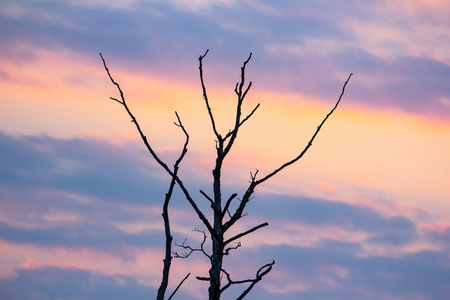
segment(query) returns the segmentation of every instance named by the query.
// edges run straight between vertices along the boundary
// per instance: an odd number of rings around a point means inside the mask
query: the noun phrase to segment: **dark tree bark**
[[[244,193],[234,213],[229,213],[230,205],[237,196],[237,193],[230,195],[224,205],[221,183],[221,174],[223,165],[237,137],[240,128],[255,112],[261,104],[257,104],[247,116],[242,117],[242,106],[246,96],[253,83],[245,84],[245,72],[252,55],[242,64],[240,80],[236,85],[234,90],[237,97],[235,120],[231,130],[227,134],[223,135],[218,132],[206,90],[203,73],[203,61],[209,50],[199,57],[199,71],[203,97],[210,120],[212,129],[216,139],[216,158],[214,167],[212,171],[213,179],[212,185],[213,191],[213,197],[208,196],[203,190],[199,192],[209,201],[213,214],[212,225],[198,206],[178,175],[179,166],[187,151],[189,137],[177,113],[177,126],[181,128],[186,136],[186,140],[181,153],[172,170],[161,160],[151,146],[147,138],[143,133],[138,122],[131,112],[127,104],[123,93],[118,83],[114,81],[106,65],[105,61],[101,55],[104,66],[112,83],[117,86],[121,99],[110,98],[121,104],[125,109],[130,117],[147,149],[160,166],[171,176],[171,182],[163,206],[163,217],[165,229],[166,242],[162,281],[158,292],[157,299],[163,299],[167,288],[172,257],[172,240],[168,207],[174,187],[178,185],[186,198],[205,227],[210,236],[212,245],[211,254],[208,254],[204,247],[207,236],[206,231],[196,230],[203,233],[204,239],[199,248],[192,248],[184,243],[178,246],[190,251],[184,255],[174,253],[175,257],[188,257],[191,253],[198,251],[204,254],[209,260],[211,265],[208,277],[197,276],[198,280],[209,281],[208,295],[210,300],[219,300],[223,292],[233,284],[250,284],[237,299],[243,299],[258,282],[271,271],[275,261],[263,265],[256,273],[255,279],[233,280],[223,266],[223,257],[241,246],[239,241],[236,246],[230,246],[231,243],[267,225],[267,221],[226,239],[225,234],[237,221],[243,217],[245,208],[259,184],[263,183],[287,167],[297,162],[309,149],[324,124],[339,105],[352,74],[348,78],[344,84],[338,100],[332,109],[321,122],[305,147],[298,155],[258,180],[258,169],[254,174],[250,173],[250,184]],[[189,275],[189,273],[180,283],[170,297],[171,298]],[[221,279],[224,274],[227,280],[226,284],[222,285]]]

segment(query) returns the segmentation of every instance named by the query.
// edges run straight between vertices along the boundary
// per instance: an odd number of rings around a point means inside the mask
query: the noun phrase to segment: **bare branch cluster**
[[[199,56],[199,73],[203,97],[209,117],[212,130],[215,136],[216,160],[212,171],[213,179],[212,185],[213,195],[209,195],[201,189],[200,194],[208,200],[213,213],[213,219],[209,220],[204,215],[178,175],[179,166],[186,154],[189,141],[189,136],[177,112],[175,112],[177,120],[174,124],[181,129],[185,136],[185,142],[181,152],[172,169],[168,167],[166,163],[162,161],[152,147],[148,139],[144,134],[137,120],[129,108],[119,84],[113,79],[102,55],[100,54],[105,69],[111,81],[118,88],[120,99],[110,97],[110,99],[122,105],[130,117],[147,149],[156,162],[170,175],[171,181],[165,197],[162,214],[164,222],[166,241],[166,248],[163,269],[163,278],[158,293],[157,299],[163,299],[167,287],[172,256],[179,258],[186,258],[195,252],[201,252],[209,259],[211,266],[208,277],[197,276],[197,280],[210,281],[209,292],[209,299],[220,299],[221,294],[229,287],[236,284],[250,284],[238,298],[243,299],[257,283],[267,274],[271,271],[275,261],[264,265],[257,271],[254,279],[232,280],[230,275],[223,267],[223,257],[230,254],[230,250],[235,250],[241,247],[241,243],[237,240],[268,225],[267,221],[230,237],[226,238],[227,231],[240,219],[245,216],[244,212],[247,204],[252,198],[257,186],[268,180],[285,168],[293,164],[303,157],[310,147],[324,124],[338,106],[344,94],[346,86],[352,75],[351,73],[343,86],[340,96],[334,107],[324,118],[305,147],[291,160],[287,162],[258,180],[258,170],[250,174],[250,183],[241,198],[237,198],[237,192],[230,195],[223,204],[221,178],[223,164],[237,137],[240,128],[256,111],[260,107],[259,102],[244,118],[242,114],[242,107],[245,99],[252,85],[251,80],[247,85],[245,79],[247,66],[252,56],[252,52],[244,62],[241,68],[240,79],[236,84],[234,89],[237,99],[235,117],[232,127],[226,134],[222,135],[218,130],[207,93],[203,71],[203,61],[209,51],[208,49],[204,54]],[[186,244],[187,239],[181,244],[174,243],[184,249],[186,253],[180,254],[171,250],[172,240],[168,207],[175,185],[179,186],[187,200],[207,230],[211,238],[212,250],[209,255],[204,246],[208,236],[206,231],[197,229],[193,230],[203,234],[203,239],[198,249]],[[241,200],[234,212],[230,212],[231,203],[236,199]],[[169,299],[172,297],[189,275],[189,273],[179,284]],[[228,282],[221,287],[221,280],[224,273]],[[234,242],[234,246],[229,245]]]
[[[186,244],[187,239],[184,240],[182,244],[177,244],[175,241],[175,245],[184,249],[188,251],[181,254],[175,251],[173,253],[174,257],[177,258],[188,258],[192,253],[197,251],[202,253],[211,260],[211,256],[207,254],[207,253],[204,248],[204,244],[205,244],[207,238],[207,234],[203,230],[195,229],[193,231],[199,232],[203,234],[203,239],[200,245],[200,248],[192,248],[191,246],[187,245]]]
[[[234,284],[237,284],[250,283],[250,284],[247,288],[237,299],[237,300],[242,299],[246,296],[255,285],[267,274],[271,271],[272,267],[275,263],[275,261],[270,262],[272,263],[268,263],[261,267],[256,273],[256,274],[255,278],[236,281],[233,281],[229,273],[222,269],[222,272],[225,273],[228,282],[221,289],[221,293],[227,289],[229,287]]]

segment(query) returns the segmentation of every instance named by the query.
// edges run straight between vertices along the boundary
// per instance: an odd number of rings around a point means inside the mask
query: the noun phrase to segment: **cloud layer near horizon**
[[[141,156],[130,148],[90,139],[60,139],[31,136],[16,137],[1,134],[3,157],[8,157],[8,164],[1,164],[2,183],[1,194],[2,207],[6,208],[1,215],[0,232],[3,266],[0,294],[12,300],[38,294],[34,299],[50,296],[92,299],[101,296],[120,300],[126,295],[134,295],[139,299],[148,293],[153,293],[158,280],[159,267],[163,252],[162,246],[163,231],[159,213],[164,190],[164,180],[157,177],[158,167],[141,160]],[[269,220],[271,226],[242,240],[243,248],[236,250],[237,256],[226,260],[233,276],[250,276],[269,259],[275,259],[277,263],[273,277],[260,287],[275,298],[295,299],[299,297],[324,298],[358,298],[375,299],[381,295],[388,297],[428,297],[441,300],[449,291],[446,282],[450,272],[443,262],[447,260],[450,243],[450,226],[433,228],[431,217],[423,212],[407,215],[387,213],[366,205],[319,199],[268,194],[258,194],[248,207],[249,214],[239,226],[241,230],[255,225],[261,220]],[[173,202],[173,227],[175,239],[179,241],[189,237],[189,243],[198,243],[200,237],[189,231],[201,226],[179,195]],[[182,270],[186,268],[200,276],[205,267],[201,257],[197,256],[191,261],[177,260],[173,263]],[[184,288],[184,298],[195,297],[201,287],[192,280]],[[20,266],[12,262],[27,259]],[[249,298],[258,299],[260,291]],[[44,283],[43,278],[52,283],[49,287]]]
[[[209,204],[195,190],[208,190],[215,145],[199,87],[197,57],[210,49],[204,63],[206,83],[220,130],[225,133],[235,106],[233,90],[243,62],[253,51],[246,78],[254,82],[245,106],[246,113],[261,101],[261,107],[244,128],[224,170],[225,193],[245,191],[249,172],[258,169],[263,175],[292,157],[309,139],[317,125],[336,100],[349,73],[354,73],[343,102],[301,163],[266,184],[248,205],[248,214],[235,230],[245,230],[267,220],[271,224],[242,240],[243,246],[226,259],[226,267],[235,280],[250,278],[265,263],[276,260],[275,268],[252,292],[247,299],[445,299],[449,294],[450,215],[448,173],[450,165],[450,84],[450,4],[446,0],[293,1],[186,1],[182,0],[8,1],[0,2],[0,156],[0,299],[142,299],[154,296],[160,280],[163,254],[161,204],[169,180],[143,149],[134,129],[118,104],[107,102],[109,96],[117,97],[97,54],[102,52],[154,146],[169,164],[177,155],[184,137],[172,123],[176,109],[191,135],[191,143],[180,173],[205,212]],[[179,292],[178,299],[204,299],[207,286],[193,278],[207,275],[207,260],[199,254],[184,260],[174,260],[170,290],[189,272],[195,273]],[[195,246],[201,242],[201,234],[191,230],[202,226],[178,190],[171,207],[173,238]],[[240,291],[236,288],[227,295],[231,300]]]

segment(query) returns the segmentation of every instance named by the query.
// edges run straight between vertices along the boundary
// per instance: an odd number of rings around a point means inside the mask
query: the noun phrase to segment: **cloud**
[[[440,244],[442,248],[448,249],[450,246],[450,226],[448,225],[440,225],[436,226],[431,227],[433,228],[429,228],[425,231],[427,232],[427,237],[431,239],[432,241],[437,243]]]
[[[0,283],[0,294],[19,298],[33,292],[43,299],[57,296],[70,297],[62,291],[74,289],[71,293],[81,293],[81,298],[100,297],[106,288],[136,295],[154,291],[141,285],[143,276],[137,265],[154,263],[156,253],[160,254],[163,238],[160,214],[160,199],[165,191],[165,179],[156,176],[158,167],[145,161],[146,154],[130,144],[116,144],[91,138],[58,139],[45,136],[14,136],[1,133],[2,155],[8,159],[0,164],[1,183],[0,188],[1,204],[8,212],[1,215],[0,238],[5,246],[17,249],[15,259],[20,261],[23,257],[43,262],[34,269],[16,269],[16,277],[5,279]],[[419,221],[398,209],[392,214],[362,204],[358,205],[322,199],[258,193],[248,206],[249,215],[239,222],[237,230],[248,229],[262,221],[269,221],[270,226],[242,239],[242,246],[226,258],[226,267],[236,280],[252,277],[259,267],[273,258],[277,263],[273,272],[258,287],[249,299],[259,299],[262,290],[278,298],[293,299],[304,296],[313,299],[330,299],[334,297],[375,299],[376,291],[380,291],[381,299],[399,296],[428,296],[436,298],[447,291],[441,277],[448,276],[448,269],[439,262],[447,256],[439,249],[448,249],[449,240],[445,231],[431,228],[424,232]],[[173,233],[178,243],[188,236],[188,243],[195,247],[201,238],[189,231],[200,225],[186,201],[175,201],[171,207]],[[203,256],[194,255],[195,274],[204,275],[205,264]],[[186,291],[192,298],[202,286],[191,282]],[[71,262],[87,269],[77,269],[48,264]],[[51,253],[51,258],[25,251],[29,247]],[[436,280],[419,286],[423,276],[440,276]],[[120,276],[111,274],[111,270],[119,270],[126,267],[128,271]],[[173,264],[185,271],[184,261]],[[64,290],[57,288],[59,280],[64,280]],[[198,204],[208,210],[207,201]],[[227,185],[226,190],[236,191],[235,187]],[[30,288],[18,291],[24,283]],[[183,199],[178,191],[174,199]],[[38,281],[45,277],[50,284]],[[102,187],[109,188],[114,192],[104,191]],[[151,270],[151,276],[155,276],[157,270]],[[89,288],[85,288],[84,282],[90,282]]]
[[[450,97],[450,92],[446,80],[449,76],[449,62],[426,49],[418,51],[401,51],[392,56],[374,49],[382,44],[382,40],[373,45],[367,39],[367,34],[360,28],[362,23],[369,30],[375,30],[385,19],[400,12],[399,7],[386,5],[383,1],[347,2],[337,1],[332,4],[282,1],[275,4],[265,1],[249,1],[238,5],[232,1],[219,4],[206,3],[207,9],[182,9],[187,6],[181,1],[167,2],[156,1],[148,2],[134,1],[114,2],[129,7],[123,10],[97,1],[97,5],[88,6],[65,2],[30,2],[7,10],[23,12],[4,15],[0,20],[4,41],[0,49],[3,56],[25,61],[36,57],[36,48],[54,51],[69,49],[89,58],[102,51],[111,61],[116,61],[125,68],[147,72],[189,82],[197,81],[197,57],[210,47],[211,51],[207,59],[208,74],[216,83],[233,82],[237,79],[239,67],[250,52],[255,52],[249,75],[255,84],[273,91],[286,91],[304,94],[319,99],[336,98],[346,77],[351,72],[355,73],[347,98],[355,103],[379,109],[392,108],[403,110],[415,114],[429,114],[443,117],[448,114],[448,106],[443,105],[441,99]],[[408,26],[401,23],[390,24],[391,28],[399,30],[389,39],[398,40],[400,50],[423,42],[420,38],[398,39],[399,35],[416,28],[420,28],[420,24],[406,22],[411,16],[403,11],[402,16]],[[442,20],[435,26],[442,26]]]
[[[27,203],[26,198],[32,195],[47,205],[38,207],[32,203],[30,208],[34,208],[43,215],[48,215],[53,207],[55,215],[68,216],[78,222],[87,221],[94,235],[96,231],[105,233],[104,237],[98,238],[99,245],[106,241],[127,240],[118,229],[105,227],[97,222],[93,224],[88,221],[98,215],[124,223],[130,222],[137,217],[137,210],[121,211],[126,203],[135,208],[145,205],[159,208],[163,196],[165,192],[164,179],[156,176],[159,170],[155,165],[147,162],[144,154],[130,148],[118,147],[108,143],[89,139],[58,139],[41,136],[29,136],[15,137],[2,134],[0,138],[4,146],[2,156],[8,158],[1,166],[3,194],[12,195],[12,199],[5,197],[4,203],[9,206],[15,198],[20,197]],[[395,245],[407,245],[419,238],[415,222],[403,215],[385,215],[375,211],[368,206],[316,199],[268,194],[260,194],[249,205],[250,213],[260,219],[267,218],[271,220],[297,223],[318,228],[333,226],[349,232],[364,232],[367,236],[367,242],[378,244]],[[52,227],[46,232],[23,232],[8,236],[42,236],[54,236],[53,240],[59,240],[69,246],[77,243],[78,239],[64,239],[63,231],[72,232],[76,238],[85,231],[80,223],[80,229],[72,229],[63,225],[56,233]],[[81,235],[79,242],[88,244],[96,242],[94,237]],[[185,201],[175,202],[175,207],[190,211],[189,207]],[[129,240],[130,244],[139,243],[141,237],[134,237]],[[37,219],[42,224],[49,223],[42,217]],[[102,211],[101,206],[108,202],[108,208]],[[20,207],[14,212],[20,216]],[[143,220],[144,216],[140,214],[137,220]],[[193,186],[201,187],[204,183],[198,183]],[[176,197],[182,198],[178,190]],[[197,227],[192,221],[192,228]],[[7,227],[6,231],[14,229]],[[86,202],[80,201],[84,197]],[[85,212],[89,205],[89,212]]]
[[[406,245],[419,238],[415,222],[406,217],[400,216],[389,216],[383,215],[367,206],[319,199],[310,199],[302,197],[284,196],[265,194],[259,195],[249,204],[249,212],[253,215],[255,214],[276,222],[282,221],[287,223],[291,222],[300,228],[303,226],[312,226],[319,232],[325,228],[332,226],[351,232],[363,232],[367,235],[367,239],[363,242],[397,246]]]
[[[94,273],[87,270],[72,268],[64,268],[48,266],[29,269],[22,269],[17,271],[17,277],[10,279],[0,281],[0,297],[3,299],[9,299],[13,300],[24,299],[36,300],[41,299],[124,299],[130,298],[137,299],[146,299],[151,295],[156,295],[156,289],[138,283],[135,278],[121,275],[113,275],[107,276]]]
[[[431,58],[409,56],[386,59],[379,57],[375,57],[361,49],[350,49],[338,55],[338,61],[351,64],[354,71],[360,77],[357,83],[353,86],[354,90],[353,97],[358,97],[358,101],[364,102],[369,105],[374,107],[378,106],[395,108],[418,114],[426,113],[431,113],[442,116],[446,114],[448,109],[438,100],[443,97],[447,97],[450,93],[446,80],[450,75],[450,65],[441,62]]]
[[[405,254],[399,257],[378,256],[358,257],[355,253],[358,245],[346,244],[337,245],[333,240],[318,247],[311,247],[305,248],[282,245],[268,246],[260,248],[257,253],[249,254],[249,257],[273,257],[277,261],[270,280],[265,281],[262,288],[274,297],[286,299],[297,299],[301,298],[314,299],[414,299],[444,299],[449,290],[445,282],[450,274],[450,270],[439,262],[446,257],[443,252],[426,251],[410,254]],[[259,292],[255,291],[254,296]]]
[[[144,230],[138,234],[126,233],[110,225],[110,220],[107,222],[89,222],[85,221],[74,224],[70,222],[62,224],[55,228],[53,227],[30,229],[22,229],[13,227],[5,223],[0,223],[0,239],[10,242],[15,243],[31,244],[49,247],[86,248],[101,249],[120,249],[123,245],[140,248],[151,247],[159,248],[163,236],[159,230]]]
[[[35,186],[63,189],[85,195],[122,201],[145,202],[151,201],[150,192],[163,195],[164,191],[161,186],[157,184],[151,185],[152,181],[147,170],[156,167],[143,157],[141,153],[132,153],[117,148],[110,144],[93,140],[73,139],[58,139],[42,136],[31,136],[15,137],[1,134],[0,139],[3,145],[1,150],[3,157],[7,158],[0,166],[0,174],[3,184],[21,185],[29,188]]]

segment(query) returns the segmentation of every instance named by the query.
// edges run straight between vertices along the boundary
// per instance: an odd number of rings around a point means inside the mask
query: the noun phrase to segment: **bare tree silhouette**
[[[250,174],[250,182],[234,212],[230,213],[230,205],[237,197],[237,192],[224,199],[221,183],[222,168],[226,158],[230,151],[237,137],[240,128],[256,111],[261,104],[257,104],[244,118],[242,111],[242,106],[246,96],[252,86],[252,82],[245,84],[245,72],[252,55],[251,53],[242,66],[240,80],[236,85],[234,91],[237,97],[236,113],[232,127],[226,134],[222,134],[217,130],[216,123],[209,101],[203,75],[203,61],[209,50],[199,57],[199,71],[203,97],[216,141],[216,159],[212,173],[213,177],[213,193],[212,197],[200,189],[200,194],[208,200],[213,213],[213,220],[207,219],[178,175],[179,166],[186,154],[189,141],[189,136],[177,112],[175,112],[177,120],[174,124],[182,130],[185,136],[185,142],[181,152],[172,169],[168,167],[166,163],[162,161],[152,147],[128,105],[121,87],[113,78],[101,53],[100,54],[104,67],[111,81],[118,89],[121,98],[109,98],[121,104],[129,115],[147,149],[156,162],[172,177],[163,205],[163,216],[166,240],[165,247],[165,257],[163,261],[163,272],[161,285],[158,290],[157,299],[163,299],[168,285],[171,262],[173,257],[187,257],[197,251],[203,253],[210,262],[209,276],[196,276],[198,280],[209,282],[208,294],[210,300],[217,300],[230,286],[240,284],[249,284],[237,299],[243,299],[259,281],[272,270],[275,261],[265,264],[257,270],[254,278],[237,280],[232,279],[229,273],[223,266],[223,257],[242,245],[237,240],[267,225],[267,221],[230,237],[226,236],[227,231],[240,219],[244,216],[244,211],[253,194],[258,186],[277,174],[285,168],[297,162],[309,149],[324,124],[338,106],[344,94],[346,87],[353,73],[349,75],[342,88],[341,93],[334,107],[324,118],[305,147],[292,159],[282,164],[276,169],[258,179],[258,170]],[[177,245],[186,250],[186,254],[180,254],[172,251],[172,237],[170,228],[169,205],[175,185],[179,186],[185,197],[205,227],[206,231],[196,230],[203,234],[203,241],[199,248],[194,248],[184,243]],[[204,246],[209,234],[212,245],[211,253],[207,251]],[[174,291],[169,298],[170,299],[190,274],[187,274]],[[222,285],[221,278],[226,277],[226,283]],[[232,242],[237,242],[235,246],[231,246]]]

